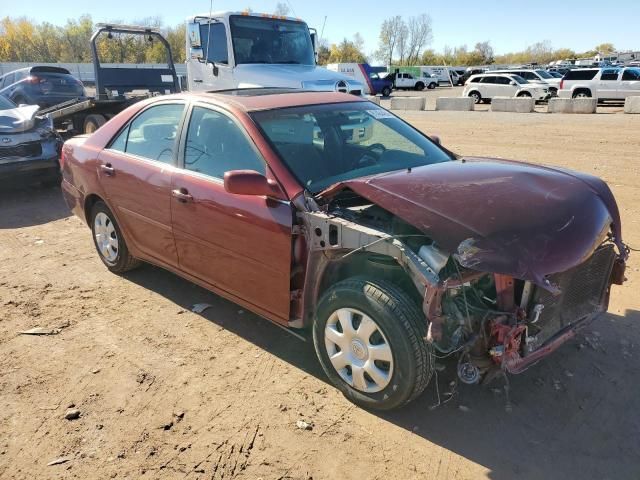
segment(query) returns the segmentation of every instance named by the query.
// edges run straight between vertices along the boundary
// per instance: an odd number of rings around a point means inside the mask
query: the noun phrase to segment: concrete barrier
[[[553,113],[563,113],[586,114],[591,114],[596,113],[597,105],[597,99],[593,98],[579,98],[575,99],[555,98],[550,98],[548,106],[548,112]]]
[[[440,97],[436,99],[436,111],[474,111],[474,103],[472,98],[468,97]]]
[[[366,98],[368,100],[375,104],[380,105],[380,97],[375,96],[371,95],[367,95]]]
[[[505,112],[528,113],[534,112],[535,102],[533,98],[521,97],[493,97],[491,101],[491,112]]]
[[[405,110],[420,111],[425,109],[426,99],[425,97],[397,97],[393,96],[395,97],[391,97],[391,110]]]
[[[631,114],[640,114],[640,96],[631,96],[626,98],[625,102],[624,113]]]

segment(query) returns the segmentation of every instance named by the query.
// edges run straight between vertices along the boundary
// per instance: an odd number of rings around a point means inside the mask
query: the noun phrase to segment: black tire
[[[134,257],[130,255],[126,242],[117,222],[111,211],[103,201],[97,201],[92,208],[90,218],[90,225],[95,248],[100,258],[105,265],[111,272],[119,274],[132,270],[140,266],[142,262]],[[109,220],[113,225],[118,245],[117,252],[115,259],[111,261],[107,259],[98,246],[96,234],[96,224],[95,219],[98,214],[103,214],[107,216]]]
[[[435,89],[437,86],[438,85],[434,82],[432,82],[426,87],[431,90],[431,89]]]
[[[327,290],[320,299],[313,327],[313,337],[316,353],[325,372],[333,384],[352,402],[364,408],[374,410],[389,410],[401,407],[421,394],[430,380],[433,370],[433,362],[432,347],[424,340],[426,333],[426,322],[420,309],[407,293],[392,283],[355,277],[339,282]],[[331,362],[325,343],[325,330],[327,323],[334,312],[344,308],[355,309],[371,318],[384,336],[392,352],[393,366],[389,382],[384,389],[374,393],[366,393],[351,386],[342,378]]]
[[[382,92],[381,90],[381,95],[384,97],[388,97],[391,95],[392,91],[392,89],[391,88],[387,86],[388,87],[383,87]]]
[[[473,98],[474,102],[474,104],[480,104],[483,100],[481,94],[477,91],[472,91],[467,95],[472,98]]]
[[[415,90],[420,91],[424,90],[425,86],[426,85],[422,82],[417,82],[415,85]]]
[[[522,92],[517,95],[520,98],[530,98],[532,97],[531,93],[524,91],[526,92]]]
[[[573,93],[572,97],[573,99],[580,98],[591,98],[592,96],[591,91],[586,89],[578,89]]]
[[[99,114],[91,114],[86,117],[84,121],[83,130],[84,133],[89,134],[93,133],[99,128],[106,123],[107,119],[103,115]]]

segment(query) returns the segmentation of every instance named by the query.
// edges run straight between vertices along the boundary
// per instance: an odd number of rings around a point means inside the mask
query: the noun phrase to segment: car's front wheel
[[[481,94],[477,91],[472,91],[467,95],[473,99],[474,104],[478,104],[482,102],[483,99],[482,98]]]
[[[386,86],[385,88],[384,86],[381,93],[383,97],[388,97],[391,95],[392,91],[390,87]]]
[[[141,262],[130,254],[126,243],[118,224],[110,210],[104,202],[98,201],[93,206],[91,212],[91,227],[93,236],[94,244],[102,262],[106,265],[109,270],[115,273],[123,273],[139,266]]]
[[[520,98],[532,98],[532,96],[530,92],[524,91],[525,92],[520,92],[517,96]]]
[[[430,379],[433,369],[431,347],[425,340],[426,323],[420,309],[407,293],[393,284],[382,281],[371,281],[361,278],[353,278],[339,282],[327,290],[320,300],[313,328],[314,345],[322,367],[333,384],[351,401],[365,408],[379,410],[388,410],[400,407],[420,395]]]

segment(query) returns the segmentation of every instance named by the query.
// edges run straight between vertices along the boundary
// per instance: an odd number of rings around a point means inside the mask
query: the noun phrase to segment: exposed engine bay
[[[373,255],[393,258],[402,275],[410,279],[419,296],[428,325],[426,340],[431,343],[438,357],[458,355],[458,376],[463,383],[473,384],[492,378],[492,373],[519,373],[575,335],[577,330],[607,308],[611,283],[621,284],[624,279],[624,257],[616,252],[611,234],[603,238],[588,259],[567,271],[549,276],[543,285],[493,272],[483,272],[464,266],[459,257],[459,252],[448,252],[421,231],[379,206],[349,191],[344,191],[318,211],[300,213],[312,252],[321,252],[328,261],[343,262],[353,255]]]

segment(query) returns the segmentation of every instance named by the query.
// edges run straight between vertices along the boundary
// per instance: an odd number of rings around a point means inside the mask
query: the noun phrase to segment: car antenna
[[[209,16],[208,21],[207,43],[205,53],[205,69],[207,63],[209,60],[208,54],[211,38],[210,39],[211,30],[212,16],[213,0],[210,0]],[[211,63],[214,76],[217,76],[217,67],[213,61]]]

